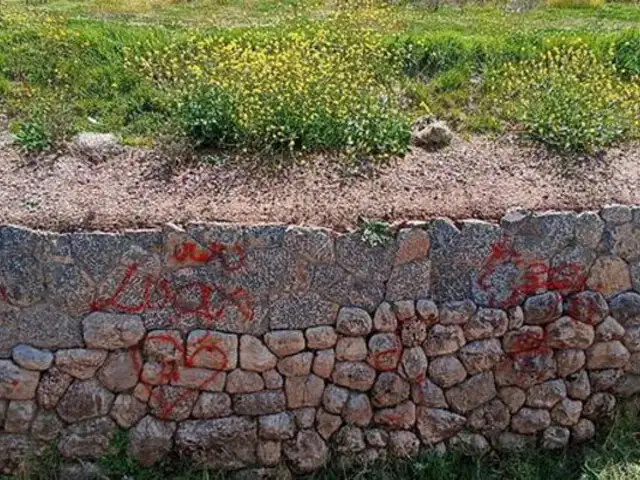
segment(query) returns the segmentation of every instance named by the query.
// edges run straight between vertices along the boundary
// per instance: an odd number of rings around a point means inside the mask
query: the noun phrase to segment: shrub
[[[547,0],[546,2],[547,6],[559,8],[599,8],[605,4],[605,0]]]
[[[45,150],[51,146],[51,139],[50,135],[42,123],[37,121],[31,121],[25,122],[19,121],[12,124],[13,138],[24,150],[31,153]]]
[[[217,148],[235,146],[239,139],[239,129],[236,121],[237,113],[232,100],[226,93],[217,87],[202,91],[186,100],[182,116],[183,127],[187,136],[194,140],[197,146],[215,147]]]
[[[622,74],[628,77],[635,76],[640,76],[640,32],[631,30],[615,42],[614,49],[614,59],[615,64]]]
[[[553,148],[566,151],[590,151],[613,143],[624,138],[637,136],[640,125],[640,78],[627,82],[620,78],[614,65],[609,61],[604,61],[583,44],[562,47],[555,47],[541,54],[535,59],[507,65],[489,75],[488,85],[493,95],[494,105],[505,120],[519,124],[520,129],[530,137],[541,141]]]

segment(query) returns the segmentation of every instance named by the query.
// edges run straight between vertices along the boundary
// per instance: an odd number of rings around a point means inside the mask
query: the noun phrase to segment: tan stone
[[[321,407],[318,411],[316,418],[316,429],[323,439],[327,440],[340,428],[342,424],[342,420],[340,416],[329,413],[324,410]]]
[[[137,315],[119,314],[101,312],[95,312],[90,314],[83,319],[83,334],[86,345],[90,348],[107,349],[112,350],[131,347],[135,345],[144,337],[145,331],[144,325],[141,318]]]
[[[596,340],[602,342],[606,342],[614,340],[618,340],[622,339],[625,333],[625,329],[612,317],[608,315],[596,328]]]
[[[136,398],[132,395],[128,394],[119,394],[116,398],[111,410],[110,415],[121,428],[128,429],[137,423],[147,413],[147,405]]]
[[[321,404],[324,390],[324,381],[316,375],[311,374],[304,377],[287,377],[285,380],[285,389],[287,400],[287,406],[291,409],[306,407],[316,407]]]
[[[374,369],[366,363],[362,362],[336,362],[332,376],[333,382],[341,386],[360,391],[368,391],[373,385],[376,377],[376,373]]]
[[[335,349],[336,359],[339,361],[363,361],[367,359],[367,347],[365,339],[362,337],[342,337],[338,339]]]
[[[244,370],[259,372],[263,372],[271,369],[275,367],[277,362],[276,356],[263,344],[261,340],[253,336],[247,335],[243,335],[240,339],[240,367]],[[303,333],[297,332],[301,338]],[[305,343],[303,337],[301,342]]]
[[[448,326],[436,324],[429,330],[427,338],[424,344],[424,349],[427,356],[434,356],[451,354],[459,350],[466,342],[462,328],[458,325],[448,325]]]
[[[336,330],[343,335],[354,336],[363,336],[368,335],[371,331],[373,326],[373,322],[369,314],[363,309],[352,307],[343,307],[339,310],[336,326]]]
[[[499,396],[502,401],[506,404],[509,409],[510,413],[516,413],[524,404],[526,400],[526,393],[521,389],[517,387],[504,387],[499,390]]]
[[[377,333],[370,338],[368,344],[369,353],[367,360],[377,371],[388,371],[395,370],[399,364],[402,353],[402,344],[399,337],[392,333]]]
[[[571,426],[578,423],[582,410],[582,402],[565,398],[555,406],[551,412],[551,418],[556,423],[563,426]]]
[[[295,354],[305,349],[305,339],[303,333],[297,330],[276,330],[278,331],[267,332],[264,337],[264,341],[271,351],[276,354],[280,358]],[[325,327],[332,329],[332,327]]]
[[[623,368],[626,366],[630,358],[629,352],[621,342],[616,340],[616,341],[597,343],[587,350],[587,368],[593,370],[600,369]]]
[[[430,379],[443,388],[448,388],[466,379],[467,373],[464,367],[457,357],[451,355],[449,356],[437,357],[430,362],[428,369]]]
[[[175,375],[172,375],[171,384],[188,388],[207,391],[220,392],[224,390],[225,384],[227,377],[227,373],[222,371],[217,371],[200,368],[193,368],[178,366],[175,371]]]
[[[67,373],[76,378],[83,380],[93,377],[98,369],[103,364],[107,357],[107,352],[103,350],[73,349],[58,350],[55,355],[55,359],[56,367],[63,372]]]
[[[257,457],[260,464],[264,466],[271,467],[278,465],[281,459],[281,442],[277,441],[269,440],[263,440],[258,442],[257,449]]]
[[[397,328],[397,319],[394,311],[389,303],[384,302],[380,304],[375,313],[373,321],[374,325],[374,330],[382,332],[394,332]]]
[[[277,366],[279,373],[286,377],[301,376],[305,376],[310,373],[314,355],[312,352],[303,352],[279,360]]]
[[[398,248],[396,252],[395,265],[400,265],[424,258],[429,255],[430,243],[430,239],[427,231],[417,228],[402,228],[397,235],[397,240]]]
[[[264,381],[260,374],[256,372],[237,369],[228,374],[226,382],[226,392],[231,394],[238,393],[248,393],[260,391],[264,389]]]
[[[436,409],[421,407],[417,407],[416,426],[419,434],[423,442],[428,445],[435,445],[457,434],[464,426],[466,422],[465,417],[456,414],[442,409]]]
[[[114,392],[119,392],[131,389],[137,384],[142,366],[142,357],[138,349],[131,350],[122,350],[110,353],[104,364],[98,372],[98,378],[105,387]]]
[[[335,354],[333,349],[327,349],[325,350],[320,350],[316,352],[312,367],[313,373],[324,379],[330,379],[335,363]]]
[[[595,338],[595,330],[591,325],[577,321],[569,317],[565,316],[547,325],[545,330],[548,346],[555,349],[563,349],[567,348],[584,349],[588,348],[593,342]]]
[[[225,393],[218,393],[202,392],[199,396],[195,404],[192,412],[192,416],[197,419],[205,419],[226,417],[232,414],[232,407],[231,397]]]
[[[518,433],[527,434],[532,434],[545,429],[551,424],[551,418],[548,410],[540,409],[522,408],[517,414],[512,417],[511,425],[513,430]]]
[[[213,331],[203,330],[194,330],[189,335],[187,341],[187,356],[191,361],[191,366],[207,368],[218,370],[230,371],[236,368],[238,363],[238,339],[237,335],[221,333]]]
[[[408,430],[415,424],[416,418],[416,408],[414,403],[410,401],[407,401],[391,408],[386,408],[376,411],[374,418],[374,423],[381,427],[392,430]]]
[[[349,395],[342,411],[343,418],[346,423],[362,427],[369,425],[373,416],[373,412],[370,401],[367,395],[363,393],[359,393],[351,392]]]
[[[21,433],[28,432],[37,410],[37,407],[34,400],[12,400],[9,404],[5,414],[4,431],[7,433]]]
[[[408,382],[416,384],[423,382],[426,376],[428,365],[428,361],[426,356],[422,347],[415,347],[406,349],[402,352],[401,363],[399,370],[400,373]]]
[[[265,384],[265,388],[271,390],[280,389],[283,387],[284,383],[283,377],[277,372],[278,371],[274,369],[265,372],[262,374]]]
[[[491,400],[497,395],[493,374],[492,372],[483,372],[471,377],[458,385],[446,391],[445,395],[450,406],[458,413],[466,413]]]
[[[175,330],[155,330],[148,333],[144,341],[144,354],[147,359],[165,363],[180,365],[184,364],[184,341],[180,332]]]
[[[15,400],[29,400],[35,398],[40,376],[40,372],[28,370],[19,367],[12,362],[7,360],[0,360],[0,400],[4,399]]]
[[[585,365],[586,357],[584,351],[579,349],[566,349],[564,350],[559,350],[555,352],[555,357],[558,370],[558,376],[565,377],[580,370]]]
[[[604,256],[596,259],[591,269],[586,284],[587,288],[601,293],[607,297],[611,297],[619,293],[631,289],[631,281],[628,266],[621,258],[613,256]]]
[[[307,329],[305,333],[307,340],[307,347],[310,349],[326,349],[334,347],[337,341],[337,335],[334,328],[330,326],[319,326]]]

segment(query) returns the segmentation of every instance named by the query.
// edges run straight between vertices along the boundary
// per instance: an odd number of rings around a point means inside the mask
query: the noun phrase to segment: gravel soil
[[[497,219],[513,206],[534,209],[597,209],[609,202],[640,204],[640,145],[630,145],[588,158],[563,158],[539,148],[506,139],[471,138],[467,140],[456,140],[452,146],[438,152],[412,151],[406,156],[381,166],[362,164],[347,167],[343,162],[320,157],[275,171],[239,164],[213,166],[201,163],[169,168],[156,152],[131,150],[99,162],[69,153],[27,160],[5,142],[0,141],[0,224],[16,224],[59,231],[80,230],[114,230],[161,225],[168,222],[179,224],[195,221],[222,221],[242,223],[290,223],[329,227],[338,230],[354,229],[360,217],[383,219],[389,221],[421,220],[436,217]]]

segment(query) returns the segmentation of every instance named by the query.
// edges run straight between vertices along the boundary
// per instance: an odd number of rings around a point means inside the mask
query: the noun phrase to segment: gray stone
[[[35,402],[32,400],[12,400],[8,405],[5,416],[4,431],[8,433],[21,433],[28,432],[32,421],[35,416],[37,408]]]
[[[192,416],[197,419],[209,419],[230,416],[232,413],[232,406],[231,397],[225,393],[219,393],[201,392],[192,411]]]
[[[503,432],[496,436],[494,445],[497,450],[503,452],[520,452],[531,448],[535,443],[535,437],[528,435],[523,435],[510,432]]]
[[[296,420],[296,424],[299,429],[307,429],[313,427],[316,415],[316,408],[306,407],[308,408],[303,408],[294,410],[293,412]]]
[[[421,406],[417,408],[416,426],[422,441],[428,445],[434,445],[455,435],[463,428],[466,422],[465,417],[456,414],[442,409],[438,409],[426,408]]]
[[[280,358],[295,354],[305,349],[305,339],[303,333],[297,330],[278,330],[271,332],[267,332],[264,337],[264,341],[271,351],[275,353]],[[309,344],[315,346],[309,348],[317,348],[317,344],[323,344],[326,342],[325,337],[330,337],[333,331],[333,327],[316,327],[307,330],[307,336],[311,338]],[[263,351],[263,355],[269,364],[274,361]],[[256,347],[261,352],[264,347],[261,344]],[[241,366],[242,364],[242,338],[241,340]],[[255,371],[266,371],[264,369]],[[336,333],[333,333],[334,338]],[[335,344],[335,339],[332,345]]]
[[[420,319],[414,317],[401,322],[400,331],[400,336],[402,343],[405,347],[415,347],[423,343],[427,337],[428,325]]]
[[[594,420],[609,417],[614,413],[616,402],[615,398],[611,393],[598,392],[590,396],[585,403],[583,409],[583,416],[591,420]]]
[[[565,310],[569,316],[579,321],[593,325],[597,325],[607,317],[609,310],[606,300],[602,294],[590,291],[584,291],[571,296],[567,300]]]
[[[39,372],[27,370],[19,367],[12,362],[7,360],[0,360],[0,399],[17,400],[27,400],[35,398],[37,386],[40,376]]]
[[[187,389],[183,387],[162,385],[153,388],[149,402],[150,411],[156,417],[162,420],[168,420],[181,421],[190,417],[193,408],[198,398],[198,391]]]
[[[130,394],[119,394],[116,398],[110,413],[111,416],[121,428],[128,429],[140,421],[147,413],[147,405]]]
[[[259,417],[259,432],[260,438],[271,440],[285,440],[293,438],[296,432],[295,420],[293,415],[288,412],[281,412],[281,413],[263,416]]]
[[[580,400],[586,400],[591,393],[591,389],[589,379],[586,371],[582,370],[566,377],[565,382],[569,397]]]
[[[584,289],[584,286],[591,266],[596,257],[595,251],[578,244],[569,246],[551,258],[546,287],[565,295],[574,292],[578,292]]]
[[[412,400],[417,404],[432,408],[448,408],[448,406],[443,390],[426,377],[422,382],[412,386]]]
[[[53,367],[43,374],[43,375],[38,386],[36,395],[38,403],[43,409],[51,409],[56,407],[59,401],[73,381],[73,377],[70,375],[61,371],[57,367]]]
[[[212,469],[237,469],[251,466],[257,462],[256,452],[258,440],[256,419],[232,416],[225,418],[210,420],[189,420],[179,423],[175,438],[175,444],[178,451],[181,455],[191,456],[196,462],[204,467]]]
[[[259,373],[246,371],[240,369],[236,369],[229,373],[226,382],[225,391],[232,394],[237,393],[250,393],[260,391],[264,389],[264,381],[262,377]]]
[[[321,350],[335,347],[337,340],[337,335],[334,328],[329,326],[311,327],[305,331],[307,342],[307,348],[315,350]]]
[[[332,375],[332,379],[337,385],[360,391],[368,391],[373,385],[375,381],[376,373],[374,369],[366,363],[362,362],[337,362]]]
[[[428,257],[408,263],[394,266],[386,285],[386,300],[393,301],[408,298],[415,299],[428,296],[429,294],[431,263]]]
[[[491,436],[506,429],[509,425],[511,418],[508,408],[501,400],[496,398],[472,411],[468,416],[468,425],[475,430],[480,431]]]
[[[420,446],[420,441],[414,432],[406,431],[392,431],[389,435],[389,448],[392,455],[397,458],[408,458],[417,456],[419,454]]]
[[[438,322],[439,318],[439,310],[435,302],[431,300],[419,299],[416,303],[416,312],[418,316],[424,323],[428,325],[432,325]]]
[[[459,301],[454,301],[446,302],[441,308],[439,322],[443,325],[463,325],[467,323],[476,312],[477,308],[475,304],[470,300],[463,300]]]
[[[578,215],[576,223],[576,238],[579,243],[590,248],[597,248],[604,230],[604,222],[596,212],[583,212]]]
[[[640,326],[635,325],[627,327],[623,340],[624,344],[631,353],[634,353],[640,351]]]
[[[461,432],[449,440],[449,444],[450,448],[457,450],[469,455],[476,455],[488,452],[491,448],[489,443],[483,435],[477,433]]]
[[[21,367],[26,369],[39,371],[46,370],[52,365],[54,356],[50,351],[37,349],[27,345],[21,344],[14,347],[12,351],[13,361]]]
[[[448,388],[466,379],[467,373],[461,362],[454,356],[444,356],[442,357],[437,357],[430,362],[428,369],[430,379],[443,388]]]
[[[335,414],[340,414],[349,397],[349,390],[342,388],[331,383],[328,384],[323,393],[322,406],[329,412]]]
[[[365,431],[365,438],[368,445],[379,448],[383,448],[387,446],[389,439],[389,432],[382,429],[369,429]]]
[[[107,358],[107,352],[103,350],[75,349],[69,349],[67,350],[58,350],[55,355],[55,359],[56,367],[63,372],[81,380],[86,380],[92,378]]]
[[[582,410],[582,402],[565,398],[554,407],[551,412],[551,417],[554,423],[564,426],[572,426],[578,424]]]
[[[340,337],[335,348],[335,355],[337,360],[342,361],[363,361],[367,359],[367,345],[364,337]],[[375,369],[375,365],[373,365]]]
[[[585,323],[579,322],[569,317],[563,317],[546,326],[545,331],[547,339],[547,345],[552,348],[559,349],[568,348],[585,349],[591,346],[595,338],[595,332],[593,327]]]
[[[344,307],[339,311],[336,326],[337,331],[345,335],[354,336],[364,336],[370,333],[373,326],[373,322],[369,314],[364,310],[352,307]]]
[[[623,397],[630,397],[640,392],[640,375],[626,374],[614,385],[611,391],[616,395]]]
[[[414,403],[409,400],[394,407],[377,410],[374,415],[374,420],[375,424],[383,428],[391,430],[406,430],[412,428],[416,420],[416,408]]]
[[[396,369],[400,361],[402,354],[402,344],[397,335],[390,333],[377,333],[370,337],[368,344],[369,356],[368,361],[377,371],[390,371]]]
[[[508,312],[509,322],[508,330],[516,330],[521,328],[524,324],[524,312],[521,306],[515,306],[508,309],[507,314]]]
[[[337,311],[339,305],[348,305],[364,309],[372,313],[384,299],[386,291],[384,283],[373,281],[370,276],[359,277],[350,273],[338,265],[316,265],[314,271],[312,289],[323,299],[334,302]],[[331,324],[335,324],[335,313],[333,317]]]
[[[620,341],[613,341],[609,342],[602,342],[596,343],[586,351],[587,363],[587,368],[591,370],[601,369],[624,368],[629,361],[630,357],[629,351],[625,347]]]
[[[348,455],[359,452],[365,449],[366,445],[363,432],[360,428],[350,425],[346,425],[341,428],[334,438],[337,452]]]
[[[145,328],[141,318],[136,315],[118,314],[102,312],[95,312],[83,318],[83,334],[86,345],[90,348],[105,349],[112,350],[131,347],[139,343],[145,335]]]
[[[526,400],[526,393],[521,389],[517,387],[505,387],[500,389],[498,393],[500,398],[507,406],[511,414],[516,413],[524,404]]]
[[[269,310],[270,328],[274,330],[283,329],[300,329],[322,325],[331,325],[335,324],[339,306],[335,303],[324,300],[316,293],[308,293],[304,294],[294,294],[283,296],[272,302]]]
[[[117,430],[117,426],[109,417],[101,417],[72,425],[63,432],[58,443],[58,450],[63,457],[70,458],[89,458],[98,459],[107,453],[111,444],[112,439]]]
[[[67,390],[57,406],[57,412],[63,420],[69,423],[75,423],[80,422],[98,417],[106,416],[109,412],[114,401],[115,395],[107,390],[95,379],[82,381],[76,380]]]
[[[107,133],[81,132],[74,137],[72,141],[72,146],[73,150],[95,162],[100,161],[104,161],[111,157],[116,156],[123,153],[124,149],[120,144],[119,139],[115,134]]]
[[[223,391],[228,378],[231,374],[228,375],[224,372],[217,370],[212,370],[201,368],[194,368],[179,366],[172,371],[167,371],[167,365],[171,365],[171,363],[166,364],[160,364],[160,371],[156,382],[148,381],[148,383],[167,383],[168,379],[172,385],[179,386],[195,390],[218,391]],[[258,383],[263,386],[261,377]],[[259,377],[259,373],[254,375]],[[149,364],[147,362],[145,369]],[[144,379],[144,370],[143,372],[143,381]]]
[[[571,439],[577,443],[581,443],[589,440],[595,436],[595,426],[592,421],[583,417],[576,425],[571,428]]]
[[[143,466],[151,466],[166,457],[169,453],[173,445],[173,436],[176,430],[176,423],[163,421],[157,419],[151,416],[145,416],[129,433],[129,442],[127,450],[128,455],[134,458]]]
[[[24,467],[25,462],[36,460],[48,453],[50,448],[48,444],[37,440],[27,435],[21,434],[4,434],[0,436],[0,473],[8,474],[15,472]]]
[[[586,284],[587,288],[594,291],[602,293],[605,297],[610,298],[620,293],[631,289],[631,280],[628,265],[621,258],[614,256],[605,256],[597,258],[591,269]]]
[[[373,417],[373,412],[369,398],[366,394],[351,392],[342,411],[342,417],[346,423],[361,427],[365,427],[369,425]]]
[[[459,352],[458,355],[468,373],[472,375],[488,370],[490,370],[504,358],[505,354],[498,339],[490,339],[486,340],[474,341],[463,346]]]
[[[263,440],[258,442],[257,451],[257,456],[259,464],[266,466],[275,466],[279,464],[281,459],[281,443],[277,441]],[[256,478],[251,471],[251,475],[247,476],[247,480]],[[247,470],[243,470],[239,472],[247,472]],[[265,477],[269,479],[269,476]]]
[[[395,313],[397,320],[402,323],[412,319],[416,319],[416,315],[415,302],[412,300],[398,300],[392,303],[392,307]]]
[[[428,336],[424,344],[425,353],[429,356],[448,355],[456,352],[466,343],[463,330],[460,326],[456,325],[445,326],[437,324],[432,327],[429,331]]]
[[[497,386],[515,386],[526,389],[533,385],[541,383],[556,376],[557,366],[553,354],[553,350],[546,348],[541,348],[532,351],[528,351],[510,355],[510,357],[499,363],[494,370],[495,378]]]
[[[56,414],[54,411],[46,411],[40,410],[36,415],[31,426],[31,433],[33,437],[39,440],[49,442],[56,440],[63,430],[65,425]]]
[[[586,362],[586,356],[583,350],[577,349],[556,350],[555,357],[558,369],[558,375],[562,377],[566,377],[571,374],[576,372],[583,368]]]
[[[284,384],[283,377],[274,369],[263,373],[262,375],[266,389],[272,390],[277,389],[282,389]]]
[[[544,341],[544,330],[538,326],[531,326],[527,325],[515,330],[508,331],[504,336],[503,341],[504,350],[508,353],[519,353],[537,349],[543,345]]]
[[[123,350],[111,353],[98,373],[97,377],[106,388],[114,392],[119,392],[131,389],[137,384],[142,367],[142,358],[138,350]]]
[[[382,372],[378,377],[372,389],[372,402],[375,407],[388,407],[396,405],[409,398],[410,394],[410,385],[397,374],[392,372]]]
[[[329,451],[326,444],[319,434],[312,430],[301,430],[298,434],[295,440],[291,440],[284,443],[283,448],[283,453],[292,466],[295,471],[302,473],[307,473],[316,470],[324,465],[328,458]]]
[[[549,426],[543,433],[541,443],[542,448],[548,450],[556,450],[565,448],[568,444],[570,436],[570,432],[568,428],[557,426]]]
[[[316,416],[316,429],[323,439],[327,440],[339,429],[342,424],[342,418],[338,415],[334,415],[329,413],[322,409],[319,409]]]
[[[334,245],[333,232],[326,230],[322,230],[315,228],[308,228],[296,226],[287,227],[284,237],[284,247],[290,252],[302,258],[311,263],[329,264],[335,262],[335,249]]]
[[[608,223],[621,224],[631,222],[632,218],[632,212],[630,207],[625,205],[617,204],[610,204],[604,206],[601,211],[600,214],[603,220]]]
[[[436,120],[411,134],[411,140],[413,144],[424,148],[431,151],[443,148],[450,144],[453,138],[453,133],[445,122]]]
[[[610,302],[609,306],[611,315],[625,327],[640,324],[640,294],[633,292],[626,292],[614,297]]]
[[[233,395],[234,412],[239,415],[263,415],[267,414],[278,413],[286,409],[286,400],[284,391],[265,391],[246,394]]]
[[[466,340],[469,341],[502,336],[506,331],[509,323],[507,315],[504,311],[496,309],[480,308],[464,326],[464,332]]]
[[[526,324],[535,325],[543,325],[551,322],[559,318],[562,313],[562,297],[556,292],[548,292],[533,296],[527,299],[524,304],[524,320]]]
[[[527,395],[526,405],[530,407],[543,408],[550,409],[567,396],[567,392],[565,384],[562,380],[552,380],[533,386],[528,390]]]
[[[494,381],[493,372],[484,372],[473,376],[456,386],[446,391],[446,397],[450,406],[458,413],[464,414],[493,399],[497,394]]]
[[[397,327],[397,319],[395,314],[390,304],[386,302],[382,302],[378,307],[375,312],[373,320],[374,328],[376,331],[389,332],[394,332]]]
[[[589,372],[589,378],[592,389],[595,392],[607,391],[615,385],[624,374],[624,372],[620,369],[607,369],[605,370],[597,370]]]
[[[422,382],[425,378],[428,365],[427,358],[422,347],[415,347],[406,349],[402,352],[401,363],[399,369],[400,375],[412,384],[417,384]]]
[[[355,276],[361,278],[370,278],[373,282],[382,283],[388,280],[395,260],[396,252],[396,247],[395,242],[388,242],[384,245],[372,247],[362,241],[360,234],[357,232],[352,233],[339,236],[336,240],[336,245],[337,263]]]
[[[551,418],[549,412],[543,409],[534,409],[525,407],[512,417],[511,426],[515,432],[525,434],[532,434],[545,429],[551,424]]]
[[[596,328],[596,341],[601,342],[606,342],[614,340],[621,340],[625,333],[625,329],[612,317],[608,315]]]

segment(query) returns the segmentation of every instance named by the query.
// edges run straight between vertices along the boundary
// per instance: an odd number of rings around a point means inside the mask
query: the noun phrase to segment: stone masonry
[[[258,468],[264,473],[283,463],[296,472],[311,472],[326,463],[330,450],[362,464],[390,456],[412,456],[424,449],[515,450],[538,442],[543,448],[558,449],[593,437],[598,420],[611,415],[620,399],[640,393],[640,208],[612,204],[595,213],[509,211],[498,224],[474,220],[455,222],[443,218],[400,226],[385,245],[367,246],[358,234],[289,226],[248,226],[205,224],[118,233],[45,233],[10,226],[0,227],[0,473],[10,473],[54,443],[65,458],[95,459],[105,454],[119,429],[128,430],[128,454],[148,466],[175,452],[210,468],[233,470]]]

